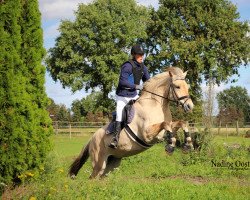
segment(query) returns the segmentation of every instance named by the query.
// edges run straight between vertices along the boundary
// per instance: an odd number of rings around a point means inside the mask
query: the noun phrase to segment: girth
[[[152,144],[148,144],[143,141],[138,137],[135,135],[135,134],[128,125],[124,125],[126,126],[124,127],[126,131],[126,132],[130,137],[132,140],[136,142],[141,146],[145,148],[149,148],[153,146]]]

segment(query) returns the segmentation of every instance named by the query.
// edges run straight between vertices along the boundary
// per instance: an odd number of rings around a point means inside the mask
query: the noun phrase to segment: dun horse
[[[135,113],[132,122],[122,129],[117,149],[113,149],[108,147],[111,141],[112,135],[106,134],[108,125],[101,128],[96,131],[86,146],[84,147],[79,155],[72,164],[69,170],[69,174],[71,178],[75,177],[84,163],[86,162],[89,156],[91,158],[93,170],[89,178],[95,178],[102,177],[106,174],[112,171],[119,166],[122,158],[140,153],[146,150],[159,141],[158,140],[157,136],[161,131],[165,130],[168,144],[166,148],[173,150],[175,139],[172,131],[171,124],[172,118],[169,106],[170,101],[174,101],[181,105],[185,111],[191,111],[193,108],[193,103],[189,96],[188,90],[188,86],[185,80],[186,74],[179,68],[173,67],[169,67],[166,71],[153,77],[144,84],[144,88],[140,96],[134,104]]]

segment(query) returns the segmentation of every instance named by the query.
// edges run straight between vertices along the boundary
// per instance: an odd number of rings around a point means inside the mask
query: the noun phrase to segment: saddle
[[[134,117],[135,111],[134,106],[135,100],[130,100],[126,106],[124,108],[122,112],[122,116],[121,129],[123,129],[126,125],[131,123]],[[112,120],[109,124],[106,131],[106,134],[110,134],[113,133],[114,129],[114,124],[116,120],[116,112],[112,112]]]

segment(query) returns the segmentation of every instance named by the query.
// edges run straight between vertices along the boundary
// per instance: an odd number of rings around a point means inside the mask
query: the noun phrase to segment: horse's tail
[[[89,156],[89,148],[90,142],[88,142],[88,144],[84,147],[79,155],[71,165],[69,171],[69,173],[68,173],[71,178],[74,178],[78,173],[80,169],[87,160]]]

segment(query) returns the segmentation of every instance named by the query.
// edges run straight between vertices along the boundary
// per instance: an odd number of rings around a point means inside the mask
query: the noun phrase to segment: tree
[[[223,116],[231,115],[235,115],[235,113],[239,113],[235,116],[238,116],[240,120],[241,117],[242,119],[242,112],[243,114],[245,123],[250,121],[250,97],[249,97],[246,89],[242,87],[238,86],[234,87],[233,86],[228,89],[223,90],[223,91],[218,93],[217,96],[218,103],[219,109],[219,116],[222,120]]]
[[[82,118],[84,117],[88,114],[87,113],[84,107],[83,106],[82,102],[84,99],[84,98],[81,100],[77,100],[73,101],[71,108],[72,113],[73,111],[73,115],[72,117],[73,121],[77,121],[78,122],[84,119]]]
[[[236,108],[235,106],[231,105],[232,106],[228,107],[221,108],[217,117],[218,123],[220,124],[235,123],[236,123],[237,120],[239,122],[242,123],[244,122],[244,115],[242,111],[242,110]]]
[[[0,145],[0,182],[6,183],[18,180],[18,176],[30,170],[35,170],[42,166],[44,160],[50,148],[50,143],[49,136],[52,132],[51,123],[47,112],[45,108],[47,104],[47,99],[44,87],[45,71],[41,63],[44,54],[44,50],[42,44],[42,35],[40,18],[40,14],[38,8],[38,3],[36,0],[26,1],[17,1],[11,0],[9,1],[4,1],[0,3],[0,13],[1,17],[0,24],[0,77]]]
[[[249,29],[248,22],[240,22],[236,6],[229,1],[225,0],[192,0],[188,1],[184,0],[159,0],[159,10],[151,9],[151,20],[148,24],[147,32],[148,36],[146,43],[149,55],[146,62],[151,66],[151,70],[158,71],[163,69],[163,67],[172,65],[181,67],[185,70],[189,70],[188,77],[193,97],[200,97],[201,93],[199,84],[200,85],[203,76],[207,82],[211,77],[218,84],[225,81],[231,76],[238,73],[238,69],[241,64],[246,64],[249,62],[250,44],[250,38],[246,36]]]
[[[69,109],[63,104],[59,104],[61,105],[56,104],[53,99],[50,99],[50,102],[48,106],[47,107],[47,111],[48,111],[50,116],[53,121],[71,121],[71,116],[70,109]]]
[[[180,106],[178,107],[173,103],[170,104],[170,108],[173,120],[174,121],[179,120],[183,120],[187,121],[191,123],[200,123],[202,118],[202,103],[200,100],[199,102],[197,101],[193,110],[191,111],[193,112],[186,113]]]
[[[103,96],[101,103],[103,108],[108,107],[108,95],[117,84],[121,64],[126,61],[131,47],[137,40],[137,38],[146,38],[146,32],[145,32],[147,20],[147,9],[142,6],[138,6],[134,0],[127,0],[123,1],[117,0],[97,0],[92,3],[87,5],[81,4],[75,14],[76,16],[75,21],[63,20],[59,27],[60,35],[56,40],[55,47],[50,49],[46,61],[47,67],[54,80],[60,80],[63,86],[68,86],[74,91],[85,88],[85,90],[99,88],[101,89]]]
[[[104,112],[106,115],[111,114],[109,113],[115,109],[115,102],[112,96],[106,100],[107,102],[107,107],[104,107],[102,103],[103,99],[103,93],[101,92],[94,92],[92,93],[86,97],[87,98],[82,99],[82,103],[83,107],[84,108],[86,112],[96,113],[100,112]]]

